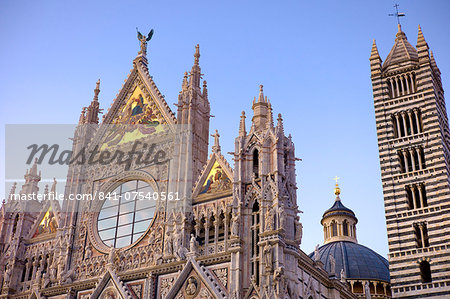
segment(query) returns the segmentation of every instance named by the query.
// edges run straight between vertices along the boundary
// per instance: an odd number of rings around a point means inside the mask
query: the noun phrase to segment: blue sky
[[[386,57],[393,44],[397,28],[395,19],[387,15],[393,11],[393,1],[137,1],[0,1],[0,120],[2,125],[13,123],[77,123],[82,106],[89,105],[97,79],[101,78],[100,108],[108,109],[132,67],[132,61],[139,50],[135,26],[145,33],[153,27],[156,32],[148,47],[149,71],[173,110],[182,81],[183,73],[192,67],[194,47],[199,42],[201,52],[200,65],[208,83],[212,112],[211,130],[218,129],[221,136],[222,152],[233,151],[242,109],[251,117],[251,101],[258,93],[258,84],[263,84],[265,93],[271,101],[276,114],[282,113],[286,132],[292,134],[297,156],[303,160],[297,163],[298,200],[304,229],[302,249],[309,254],[315,245],[324,243],[320,220],[323,212],[333,204],[334,175],[340,176],[343,203],[354,210],[359,219],[357,230],[359,242],[386,256],[387,244],[369,64],[370,48],[375,37],[382,59]],[[448,34],[450,27],[450,1],[412,1],[398,0],[400,10],[407,15],[402,19],[403,29],[412,45],[416,44],[418,23],[422,26],[423,32],[441,70],[445,90],[450,90],[450,39]],[[4,163],[4,133],[2,129],[0,163]]]

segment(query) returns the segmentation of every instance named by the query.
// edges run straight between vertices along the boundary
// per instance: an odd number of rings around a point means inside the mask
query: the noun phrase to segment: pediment
[[[59,216],[60,208],[59,204],[57,200],[45,200],[40,212],[39,216],[36,218],[35,222],[31,228],[28,238],[33,242],[50,239],[55,237],[58,227],[60,227],[60,221]]]
[[[206,268],[198,264],[193,257],[189,257],[187,262],[183,269],[173,284],[165,299],[194,298],[212,298],[221,299],[227,297],[227,291],[217,279],[215,275]]]
[[[193,195],[194,200],[200,200],[205,197],[210,198],[222,197],[228,195],[232,194],[232,180],[233,176],[231,167],[222,155],[218,152],[213,152],[210,157],[197,182],[194,188]]]
[[[103,276],[99,281],[96,288],[89,298],[94,299],[98,298],[103,299],[115,298],[113,299],[128,299],[131,295],[127,288],[124,285],[117,276],[112,268],[107,268],[106,272]]]
[[[143,123],[153,121],[157,121],[162,124],[168,124],[172,125],[176,123],[176,119],[174,114],[166,102],[163,96],[158,89],[152,78],[148,73],[147,67],[135,62],[134,67],[111,107],[106,114],[103,122],[109,124],[124,124]]]

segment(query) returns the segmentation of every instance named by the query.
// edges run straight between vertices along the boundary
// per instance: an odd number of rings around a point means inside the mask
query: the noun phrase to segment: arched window
[[[344,236],[348,236],[349,234],[348,225],[348,221],[346,220],[344,220],[343,225],[343,232]]]
[[[259,210],[260,212],[259,203],[255,201],[252,208],[251,231],[251,247],[252,245],[251,252],[251,275],[256,278],[256,282],[259,286],[259,249],[258,242],[259,244],[260,223],[260,219]]]
[[[333,220],[331,224],[332,230],[332,234],[333,238],[335,236],[337,236],[337,223],[334,221]]]
[[[259,153],[257,149],[255,149],[253,153],[253,173],[257,179],[259,176]]]
[[[422,283],[428,283],[432,282],[431,272],[430,265],[427,261],[424,261],[420,262],[420,271],[421,275]]]

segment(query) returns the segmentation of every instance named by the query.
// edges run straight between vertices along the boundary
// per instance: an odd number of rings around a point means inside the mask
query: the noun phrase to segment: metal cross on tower
[[[332,179],[336,181],[336,184],[338,184],[338,180],[341,179],[337,176],[334,176],[336,177]]]
[[[400,4],[395,4],[394,7],[396,8],[396,12],[388,15],[391,16],[395,16],[397,19],[398,24],[400,24],[400,17],[404,17],[406,15],[403,13],[399,13],[398,9],[399,5]]]

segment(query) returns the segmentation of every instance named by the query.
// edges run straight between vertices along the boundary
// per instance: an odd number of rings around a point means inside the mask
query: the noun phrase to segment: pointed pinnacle
[[[98,81],[96,83],[96,88],[94,90],[94,96],[93,101],[98,101],[98,95],[100,91],[100,79],[98,79]]]
[[[242,111],[242,113],[240,119],[240,123],[239,130],[240,136],[244,136],[246,135],[245,120],[246,116],[245,115],[245,111]]]
[[[373,42],[371,52],[370,60],[377,59],[379,59],[380,58],[376,43],[375,39],[373,39]]]
[[[199,44],[197,44],[195,48],[196,48],[194,56],[195,57],[194,64],[198,65],[199,63],[200,54],[199,49]]]
[[[418,31],[417,46],[421,45],[425,45],[427,44],[424,37],[422,30],[420,25],[418,25]]]
[[[264,102],[263,86],[264,85],[260,85],[259,95],[258,102]]]

